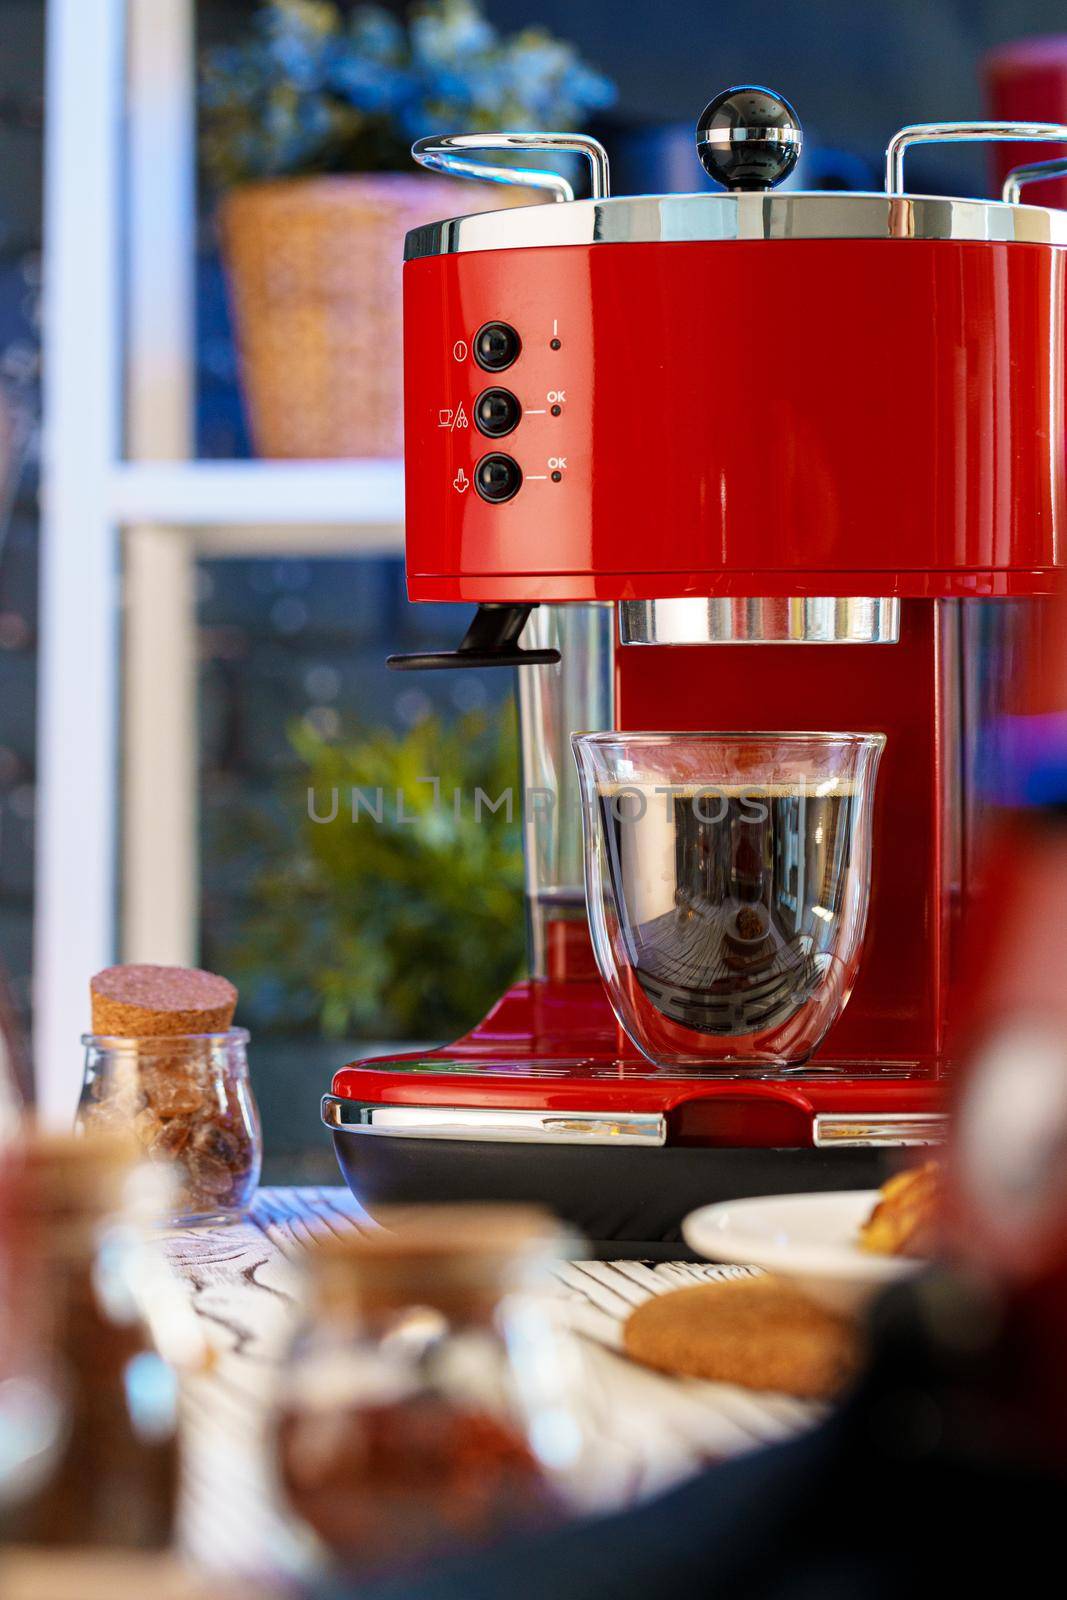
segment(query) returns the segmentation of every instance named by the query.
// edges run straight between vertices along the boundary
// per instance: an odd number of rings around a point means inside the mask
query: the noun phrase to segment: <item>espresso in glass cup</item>
[[[637,1048],[656,1065],[759,1070],[802,1065],[810,1058],[848,999],[858,971],[868,904],[875,777],[885,738],[879,733],[604,733],[573,736],[582,790],[588,915],[597,964],[618,1018]]]

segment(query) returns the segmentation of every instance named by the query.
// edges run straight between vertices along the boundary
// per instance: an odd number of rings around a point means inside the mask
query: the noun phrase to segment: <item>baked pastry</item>
[[[736,1384],[755,1390],[772,1390],[805,1399],[826,1400],[835,1397],[860,1369],[861,1342],[854,1323],[814,1303],[782,1279],[762,1276],[701,1284],[654,1296],[634,1310],[623,1327],[624,1350],[637,1361],[667,1373]]]
[[[898,1173],[883,1185],[879,1199],[867,1221],[860,1230],[859,1244],[872,1253],[924,1258],[936,1252],[940,1232],[943,1187],[941,1166],[937,1161],[931,1160],[918,1167]]]

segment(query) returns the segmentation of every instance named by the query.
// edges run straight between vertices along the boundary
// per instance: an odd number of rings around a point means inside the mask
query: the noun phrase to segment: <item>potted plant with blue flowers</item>
[[[405,232],[437,217],[530,202],[539,197],[529,190],[466,184],[413,171],[409,151],[413,139],[432,133],[486,129],[575,128],[614,97],[611,83],[580,60],[574,48],[533,27],[506,38],[497,34],[475,0],[420,0],[401,18],[375,4],[344,9],[332,0],[263,0],[242,43],[206,52],[201,77],[201,154],[206,176],[220,194],[220,234],[235,320],[244,395],[255,448],[263,456],[306,457],[394,456],[402,449],[400,266]]]

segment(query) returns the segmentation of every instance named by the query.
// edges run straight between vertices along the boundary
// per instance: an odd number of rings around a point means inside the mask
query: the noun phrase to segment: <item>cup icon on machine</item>
[[[874,733],[598,733],[572,737],[582,792],[587,910],[597,964],[619,1020],[638,1049],[658,1066],[763,1070],[801,1066],[814,1053],[847,1001],[859,969],[868,906],[875,779],[885,737]]]

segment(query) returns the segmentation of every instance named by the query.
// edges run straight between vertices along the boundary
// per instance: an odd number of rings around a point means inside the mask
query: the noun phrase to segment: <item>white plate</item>
[[[793,1280],[798,1288],[833,1309],[852,1312],[882,1287],[919,1271],[923,1263],[914,1259],[873,1254],[860,1248],[857,1234],[879,1198],[878,1191],[864,1190],[757,1197],[713,1204],[691,1213],[682,1224],[683,1238],[692,1249],[712,1260],[754,1265]]]

